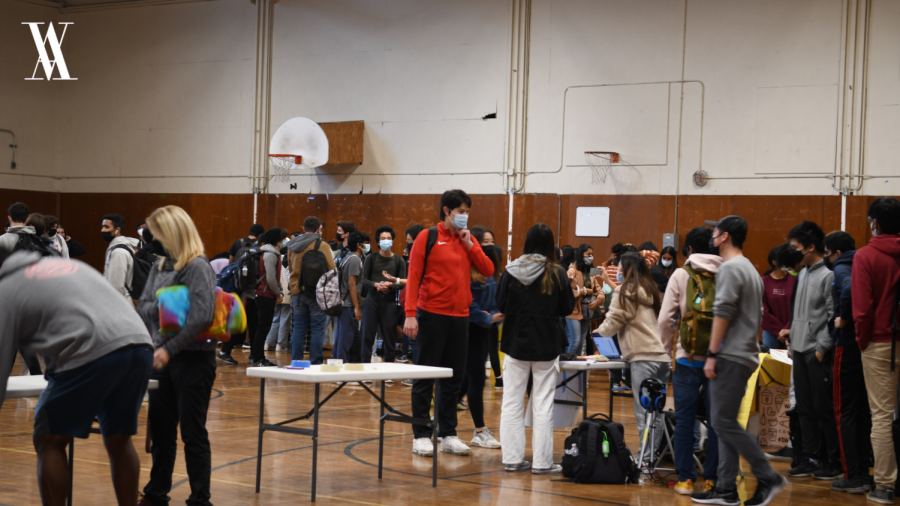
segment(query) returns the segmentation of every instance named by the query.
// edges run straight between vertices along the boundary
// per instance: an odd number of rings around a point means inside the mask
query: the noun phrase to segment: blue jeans
[[[570,354],[575,353],[579,353],[581,346],[578,345],[581,343],[581,321],[567,318],[565,318],[565,327],[568,344],[566,352]]]
[[[404,338],[408,339],[411,356],[410,358],[413,364],[418,364],[418,343],[417,339],[413,339],[409,338],[403,333]]]
[[[695,437],[694,428],[701,385],[708,415],[711,411],[709,381],[706,377],[702,368],[689,367],[681,364],[676,364],[673,380],[676,422],[674,438],[675,462],[679,481],[697,480],[693,456]],[[708,435],[704,474],[703,478],[717,483],[718,448],[718,439],[707,414],[707,421]]]
[[[354,307],[344,307],[342,312],[338,319],[334,335],[334,340],[332,358],[342,359],[346,363],[351,363],[351,351],[353,344],[355,333],[358,328],[358,323],[354,317]]]
[[[283,348],[287,347],[290,334],[292,329],[291,324],[291,319],[292,309],[289,305],[283,304],[276,304],[271,328],[267,336],[265,344],[268,346],[275,346],[276,342]]]
[[[291,341],[291,360],[304,360],[307,327],[311,328],[310,360],[312,364],[323,364],[323,351],[324,333],[327,322],[327,316],[318,305],[315,300],[311,300],[301,294],[291,295],[291,304],[293,312],[293,329]]]
[[[782,350],[786,349],[786,345],[782,342],[777,339],[777,335],[764,330],[763,331],[763,343],[771,349],[777,349]]]

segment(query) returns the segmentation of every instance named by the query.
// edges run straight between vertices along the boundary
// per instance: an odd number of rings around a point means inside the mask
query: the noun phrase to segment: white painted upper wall
[[[845,0],[759,0],[732,2],[717,0],[533,0],[532,10],[527,131],[527,192],[674,194],[833,194],[830,177],[838,155]],[[4,159],[6,136],[0,135],[0,185],[15,188],[123,192],[249,192],[253,130],[257,8],[246,0],[216,1],[70,13],[19,2],[0,2],[0,39],[8,49],[0,56],[0,127],[17,131],[19,173],[66,178],[60,180],[12,176]],[[503,193],[508,122],[512,0],[280,0],[274,7],[271,132],[290,117],[305,116],[320,122],[365,120],[364,164],[326,168],[291,178],[297,189],[273,181],[270,192],[389,193],[434,193],[453,185],[477,193]],[[900,0],[873,0],[863,158],[865,174],[900,177]],[[38,57],[24,21],[73,21],[62,48],[75,82],[24,81]],[[631,167],[615,167],[604,185],[592,185],[583,151],[616,150]],[[869,194],[898,194],[897,178],[868,179],[861,191]],[[695,188],[690,177],[701,165],[713,179],[705,188]],[[762,179],[793,174],[803,179]],[[480,119],[496,111],[498,119]]]

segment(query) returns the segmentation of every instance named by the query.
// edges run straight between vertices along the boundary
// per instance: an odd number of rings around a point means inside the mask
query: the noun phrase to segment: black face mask
[[[168,253],[163,246],[160,241],[154,239],[151,243],[151,251],[155,254],[159,256],[168,257]]]
[[[792,248],[788,248],[789,250],[789,260],[795,269],[800,266],[805,256],[803,253]]]
[[[833,271],[834,270],[834,266],[832,262],[830,260],[828,256],[826,256],[823,258],[826,268]]]
[[[409,255],[406,255],[402,256],[403,259],[408,265],[409,261]]]
[[[48,237],[52,237],[56,235],[57,231],[56,229],[50,229],[46,231]]]
[[[342,234],[338,233],[336,233],[336,240],[340,243],[344,242],[343,241],[343,239]]]
[[[715,237],[711,237],[709,241],[709,254],[719,256],[719,247],[714,245]]]
[[[101,234],[104,241],[109,242],[111,242],[114,238],[112,232],[102,232]]]

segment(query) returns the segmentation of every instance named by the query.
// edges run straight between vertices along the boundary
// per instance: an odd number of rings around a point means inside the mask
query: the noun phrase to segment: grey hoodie
[[[507,272],[525,286],[529,286],[542,275],[545,269],[546,261],[546,257],[538,254],[527,254],[519,257],[507,265]]]
[[[36,230],[31,226],[11,226],[8,232],[0,236],[0,250],[5,254],[10,254],[15,247],[21,235],[25,234],[34,235]]]
[[[4,330],[0,338],[0,405],[3,400],[16,351],[19,347],[26,353],[42,355],[46,364],[48,373],[67,371],[87,364],[123,347],[134,345],[152,345],[147,329],[133,309],[131,302],[126,302],[97,271],[83,262],[50,257],[42,259],[39,254],[32,252],[17,252],[4,261],[0,270],[0,329]]]
[[[137,250],[139,243],[138,239],[121,236],[113,239],[110,243],[106,252],[104,270],[104,276],[107,280],[116,290],[122,294],[124,299],[130,302],[133,298],[137,298],[140,294],[130,294],[128,289],[132,286],[133,270],[133,255]],[[129,249],[115,248],[120,245],[125,245]]]
[[[790,329],[791,351],[799,353],[818,351],[824,354],[834,347],[834,342],[830,335],[828,327],[834,316],[832,292],[832,287],[834,280],[834,273],[825,266],[824,261],[820,261],[814,265],[803,268],[798,275],[793,298],[793,311]]]
[[[315,233],[305,233],[293,239],[288,244],[288,249],[296,254],[302,252],[311,244],[315,241],[323,238]]]

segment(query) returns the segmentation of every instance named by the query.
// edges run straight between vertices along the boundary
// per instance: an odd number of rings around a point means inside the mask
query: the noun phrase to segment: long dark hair
[[[678,267],[678,263],[677,252],[674,247],[670,246],[665,246],[660,255],[659,265],[663,268],[667,277],[671,277],[671,276]],[[673,261],[671,266],[667,267],[662,265],[662,256],[666,254],[672,255]]]
[[[501,261],[502,249],[494,245],[492,246],[487,246],[483,247],[483,251],[487,257],[491,260],[494,266],[494,273],[492,277],[496,280],[499,280],[501,273]],[[473,266],[471,269],[471,277],[473,281],[480,283],[486,283],[486,278]]]
[[[777,260],[779,249],[781,248],[781,244],[772,249],[769,253],[767,259],[769,267],[762,275],[762,277],[768,276],[770,274],[775,270],[779,268],[777,264]]]
[[[494,239],[496,244],[496,236],[493,231],[483,226],[475,226],[470,229],[470,232],[473,237],[475,237],[479,244],[483,243],[485,233],[490,233]]]
[[[552,230],[545,224],[541,223],[537,223],[530,228],[526,236],[522,255],[537,254],[545,257],[545,268],[541,284],[541,290],[543,294],[551,294],[554,286],[559,282],[558,274],[556,268],[558,265],[555,254],[555,243]]]
[[[628,252],[621,255],[619,269],[623,274],[625,279],[620,288],[618,296],[623,297],[626,304],[629,300],[637,310],[639,295],[642,287],[652,297],[654,313],[658,316],[661,306],[661,298],[655,282],[651,277],[646,263],[643,257],[637,252]]]
[[[561,256],[560,265],[564,268],[568,270],[571,264],[575,262],[575,248],[569,245],[561,247]]]
[[[584,263],[584,255],[589,249],[593,249],[591,245],[587,244],[582,244],[578,246],[575,252],[575,261],[577,270],[584,272],[590,268]]]

